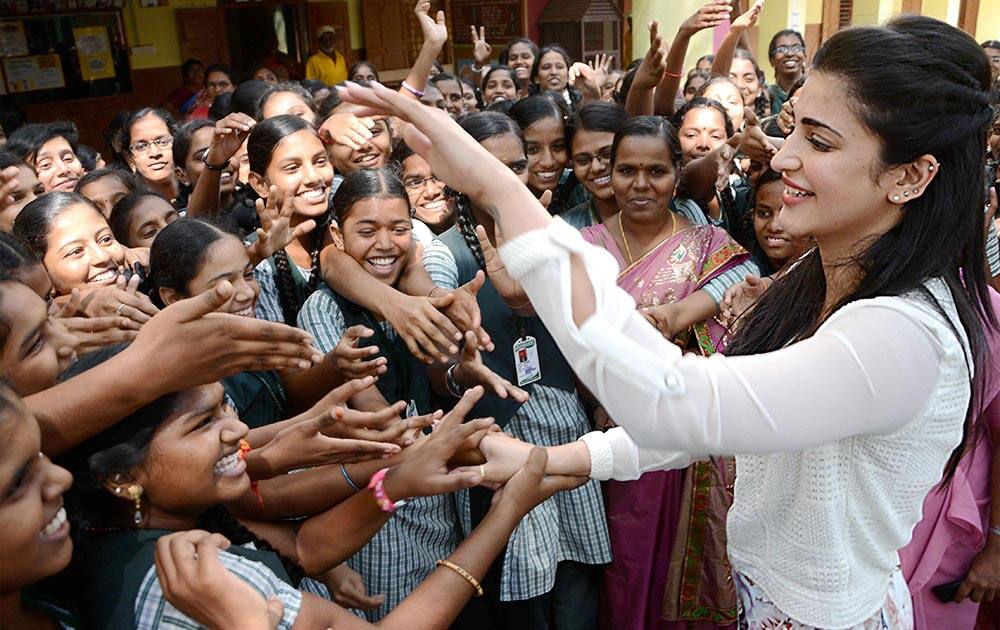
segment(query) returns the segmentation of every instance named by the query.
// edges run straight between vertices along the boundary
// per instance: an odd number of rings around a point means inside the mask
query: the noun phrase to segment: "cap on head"
[[[319,39],[325,34],[329,33],[335,36],[337,35],[337,30],[334,26],[328,25],[323,25],[318,28],[316,34],[316,38]]]

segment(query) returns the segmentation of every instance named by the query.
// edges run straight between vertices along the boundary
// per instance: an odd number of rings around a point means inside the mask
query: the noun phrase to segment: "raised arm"
[[[211,144],[204,158],[206,166],[198,180],[188,200],[187,216],[193,218],[209,215],[219,210],[220,202],[220,181],[222,173],[229,165],[230,161],[245,141],[256,122],[253,118],[242,113],[234,112],[215,123]]]
[[[747,30],[755,25],[762,9],[764,4],[764,0],[756,0],[753,6],[734,20],[731,25],[730,30],[725,37],[716,52],[711,71],[712,76],[729,76],[735,51]]]
[[[931,392],[939,374],[942,353],[962,352],[955,338],[937,339],[914,313],[863,304],[846,307],[836,314],[817,335],[776,352],[747,357],[682,357],[679,349],[664,339],[635,309],[634,301],[616,285],[618,265],[608,253],[585,243],[577,231],[560,221],[554,221],[509,170],[441,113],[414,107],[379,85],[373,90],[351,88],[344,97],[409,118],[414,126],[406,142],[427,159],[434,172],[492,214],[508,240],[501,252],[509,273],[523,285],[534,306],[576,373],[636,442],[646,447],[686,452],[693,455],[767,452],[805,448],[851,435],[891,431],[918,413],[926,398],[913,392]],[[803,418],[801,411],[804,399],[815,412]]]
[[[666,51],[663,46],[662,36],[658,32],[658,22],[654,20],[648,24],[650,45],[641,64],[637,69],[626,99],[625,109],[629,116],[649,115],[653,113],[653,104],[654,90],[663,77],[666,66]]]
[[[731,10],[727,0],[711,0],[690,17],[681,25],[675,38],[671,44],[667,55],[666,66],[663,76],[655,90],[653,113],[667,117],[673,116],[675,102],[684,74],[684,61],[691,37],[699,31],[712,28],[721,24],[729,17]]]
[[[433,63],[440,53],[448,37],[444,11],[438,11],[434,19],[429,14],[431,3],[427,0],[418,0],[414,9],[415,14],[420,24],[423,37],[423,43],[417,58],[406,77],[405,83],[415,91],[422,92],[430,75]],[[400,93],[417,101],[417,95],[401,87]]]
[[[144,324],[135,341],[119,354],[95,367],[43,391],[26,398],[25,402],[39,421],[42,435],[42,451],[49,455],[56,455],[82,442],[151,401],[165,394],[216,381],[226,376],[253,369],[305,368],[321,358],[305,332],[280,324],[214,312],[231,297],[233,289],[227,281],[200,295],[172,304]]]

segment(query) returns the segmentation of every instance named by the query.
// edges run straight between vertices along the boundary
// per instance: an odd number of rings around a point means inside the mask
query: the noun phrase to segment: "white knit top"
[[[892,570],[898,565],[897,550],[908,542],[928,490],[939,481],[950,452],[959,444],[970,395],[964,340],[950,293],[941,280],[926,283],[959,332],[957,337],[945,318],[918,294],[859,301],[837,311],[812,337],[768,354],[738,357],[682,355],[636,312],[633,300],[615,285],[618,265],[608,253],[585,243],[576,231],[556,219],[548,229],[531,232],[507,243],[501,253],[510,273],[519,280],[575,371],[621,427],[586,435],[594,478],[636,479],[643,471],[682,467],[708,454],[737,454],[735,498],[728,520],[729,551],[734,569],[752,579],[782,611],[805,625],[830,628],[850,627],[870,617],[884,603]],[[581,256],[596,297],[596,313],[576,327],[571,314],[570,253]]]

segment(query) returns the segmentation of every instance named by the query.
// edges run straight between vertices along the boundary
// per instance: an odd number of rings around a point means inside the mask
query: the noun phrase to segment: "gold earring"
[[[133,484],[128,487],[128,496],[134,501],[135,505],[134,522],[137,527],[142,521],[141,501],[141,497],[143,493],[143,490],[141,486]]]

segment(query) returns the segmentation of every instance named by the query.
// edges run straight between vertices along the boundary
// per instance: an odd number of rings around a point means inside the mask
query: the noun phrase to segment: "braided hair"
[[[285,138],[297,132],[307,130],[311,133],[316,134],[312,126],[301,117],[290,115],[280,115],[265,119],[255,126],[248,137],[248,159],[251,173],[263,178],[275,148]],[[295,326],[304,299],[295,283],[291,268],[292,263],[285,251],[281,250],[275,253],[272,259],[275,267],[275,280],[284,321],[288,325]],[[311,270],[307,283],[308,293],[314,291],[318,284],[320,276],[319,267],[319,256],[331,215],[329,208],[316,222],[318,226],[312,231],[309,249]]]
[[[283,567],[288,574],[293,586],[297,587],[306,575],[301,565],[293,559],[281,553],[265,539],[259,537],[241,523],[222,505],[218,505],[201,515],[197,520],[196,527],[206,531],[223,535],[233,544],[240,546],[252,543],[257,550],[274,553],[279,559]]]
[[[458,122],[464,131],[477,141],[481,143],[490,138],[513,133],[524,145],[524,135],[517,123],[509,117],[498,112],[486,111],[470,114],[464,117]],[[475,230],[477,224],[472,211],[472,203],[468,196],[448,187],[444,194],[455,199],[455,208],[456,224],[466,244],[469,248],[479,267],[485,270],[485,258]]]

